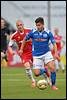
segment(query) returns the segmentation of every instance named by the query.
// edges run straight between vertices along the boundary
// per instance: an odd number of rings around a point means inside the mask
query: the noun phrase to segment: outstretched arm
[[[31,38],[32,38],[32,32],[31,32],[23,39],[20,50],[19,51],[20,55],[21,54],[23,53],[23,49],[26,44],[27,41]]]
[[[56,42],[52,33],[50,31],[49,36],[49,40],[50,38],[52,45],[53,43],[53,47],[56,54],[57,52],[57,47]]]
[[[26,37],[25,37],[22,42],[19,52],[20,56],[23,52],[23,49],[26,43]]]
[[[10,40],[9,44],[8,45],[8,50],[11,54],[15,54],[16,52],[12,49],[15,42],[14,40]]]
[[[53,50],[54,48],[55,53],[54,57],[60,61],[60,58],[57,53],[57,47],[56,42],[51,32],[49,33],[49,37],[53,45]]]

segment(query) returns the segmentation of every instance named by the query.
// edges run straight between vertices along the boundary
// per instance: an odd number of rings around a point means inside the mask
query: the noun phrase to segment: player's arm
[[[53,46],[55,53],[54,57],[59,60],[57,61],[60,61],[60,58],[57,52],[57,47],[56,42],[52,33],[50,31],[49,36],[49,37],[53,45]]]
[[[65,41],[63,39],[61,42],[61,48],[63,48],[65,44]]]
[[[60,57],[57,52],[57,46],[55,42],[54,45],[53,43],[55,53],[54,57],[59,61],[60,61]]]
[[[14,51],[12,49],[13,43],[14,45],[14,40],[12,40],[11,37],[8,45],[8,51],[12,54],[14,54]]]
[[[55,53],[57,53],[57,47],[56,43],[53,43],[53,45]]]
[[[26,36],[23,40],[22,45],[21,43],[21,47],[19,51],[20,54],[23,53],[23,49],[26,43],[26,42],[30,40],[31,37],[32,39],[32,31],[27,35]]]
[[[20,56],[23,52],[23,49],[26,43],[26,37],[25,37],[22,42],[19,52]]]
[[[49,38],[51,42],[53,45],[53,47],[56,54],[57,52],[57,47],[56,42],[52,33],[50,31],[49,36]]]

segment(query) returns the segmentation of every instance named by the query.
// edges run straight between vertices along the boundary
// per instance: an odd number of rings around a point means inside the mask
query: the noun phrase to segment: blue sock
[[[40,69],[40,74],[38,75],[41,75],[47,72],[48,71],[45,67],[44,69]]]
[[[51,72],[51,79],[52,85],[55,85],[56,81],[56,72]]]

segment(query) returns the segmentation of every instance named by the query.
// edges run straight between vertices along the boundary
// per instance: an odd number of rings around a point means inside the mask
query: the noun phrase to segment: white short
[[[51,51],[47,52],[46,54],[39,56],[34,56],[33,59],[33,69],[40,69],[45,66],[43,65],[46,64],[51,61],[54,60],[53,55],[52,57]]]

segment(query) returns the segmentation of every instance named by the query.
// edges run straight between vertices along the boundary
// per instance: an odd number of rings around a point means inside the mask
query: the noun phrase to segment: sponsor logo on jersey
[[[39,41],[43,42],[41,41],[46,41],[46,39],[38,38],[39,39],[35,39],[35,40],[41,42]]]

